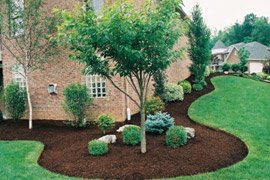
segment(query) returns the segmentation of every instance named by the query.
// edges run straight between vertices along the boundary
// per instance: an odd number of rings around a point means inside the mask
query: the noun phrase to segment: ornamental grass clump
[[[102,141],[97,140],[93,140],[89,142],[88,145],[88,150],[91,155],[96,156],[100,156],[105,154],[109,151],[108,144]]]
[[[99,128],[103,133],[104,135],[106,132],[106,131],[110,130],[115,126],[115,122],[113,117],[109,116],[110,115],[102,114],[104,115],[100,115],[97,120],[96,122],[98,127],[99,127]]]
[[[141,128],[139,126],[134,125],[124,128],[122,135],[123,137],[123,143],[129,145],[134,145],[132,146],[139,144],[141,141]]]
[[[163,111],[165,109],[165,105],[163,101],[158,97],[153,97],[149,99],[146,102],[145,106],[145,110],[147,115],[152,114],[154,114],[160,111]]]
[[[187,133],[183,127],[181,126],[174,126],[170,128],[166,133],[166,145],[170,147],[175,148],[185,145],[187,142]]]
[[[160,134],[162,133],[171,127],[174,126],[174,118],[173,118],[167,113],[166,113],[159,112],[154,115],[148,115],[147,118],[145,125],[146,131],[147,132],[149,133]]]

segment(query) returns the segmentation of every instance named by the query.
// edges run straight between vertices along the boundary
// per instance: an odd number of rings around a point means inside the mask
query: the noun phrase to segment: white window
[[[106,84],[105,79],[98,75],[87,75],[86,78],[86,85],[88,89],[88,92],[91,97],[98,98],[105,97],[107,95],[106,90]]]
[[[25,88],[25,76],[22,66],[18,65],[16,65],[12,67],[12,78],[13,82],[18,83],[20,87]]]
[[[14,36],[19,36],[23,34],[24,33],[23,24],[23,19],[22,15],[24,8],[24,0],[12,0],[11,3],[10,23],[11,27],[11,35]]]

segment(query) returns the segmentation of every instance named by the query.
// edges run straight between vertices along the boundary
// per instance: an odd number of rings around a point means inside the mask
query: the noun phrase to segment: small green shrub
[[[230,65],[225,63],[222,67],[223,72],[228,71],[230,70],[231,66]]]
[[[65,89],[63,93],[65,98],[63,106],[66,112],[69,114],[73,116],[75,122],[74,124],[78,127],[83,127],[87,124],[84,123],[86,122],[85,119],[87,115],[87,109],[88,107],[91,103],[92,98],[88,95],[86,86],[85,85],[77,84],[69,84]]]
[[[204,89],[203,88],[202,84],[193,84],[192,88],[196,91],[200,91]]]
[[[108,144],[102,141],[97,140],[93,140],[89,142],[88,145],[88,150],[91,155],[96,156],[100,156],[106,154],[108,152],[109,148],[108,149]]]
[[[183,101],[184,97],[184,92],[182,86],[180,86],[176,84],[166,84],[165,87],[164,93],[163,93],[162,98],[165,102],[180,101],[178,100]]]
[[[23,117],[24,113],[26,109],[26,102],[27,98],[25,89],[20,87],[19,84],[15,83],[8,84],[5,90],[4,97],[4,101],[5,107],[8,113],[11,117],[14,120],[18,120]]]
[[[140,143],[141,141],[141,128],[138,126],[132,125],[134,126],[131,126],[124,128],[122,135],[123,137],[123,143],[129,145],[136,145]]]
[[[234,71],[236,74],[240,69],[240,65],[238,64],[232,64],[231,68],[233,72]]]
[[[183,90],[185,94],[190,94],[192,90],[192,87],[190,82],[186,80],[182,81],[180,81],[179,80],[178,85],[182,86]]]
[[[150,99],[146,101],[145,108],[146,113],[147,115],[150,114],[154,114],[160,111],[163,111],[165,109],[165,105],[163,101],[158,97],[154,97],[150,98]]]
[[[205,74],[204,72],[205,77],[211,76],[210,75],[211,71],[209,66],[207,66],[205,70]]]
[[[187,142],[187,133],[184,129],[183,127],[179,126],[173,126],[175,127],[171,127],[166,133],[166,145],[170,147],[175,148],[185,145]]]
[[[267,74],[263,73],[264,72],[260,72],[256,74],[258,75],[257,76],[261,79],[263,80],[267,78]]]
[[[166,75],[165,71],[158,71],[153,75],[154,83],[155,81],[154,85],[155,89],[154,90],[154,96],[161,96],[164,92],[166,82],[167,78],[166,80]]]
[[[244,73],[247,71],[248,71],[248,67],[246,66],[240,66],[240,70],[243,74]]]
[[[162,133],[174,125],[174,118],[173,118],[167,113],[166,113],[159,112],[154,115],[148,115],[145,124],[146,132],[151,133],[157,133],[161,134]]]
[[[106,132],[107,131],[112,129],[115,125],[115,123],[114,118],[108,115],[102,114],[104,115],[100,115],[97,120],[97,122],[96,120],[97,125],[101,131],[105,134]]]
[[[268,77],[265,79],[270,81],[270,76],[266,76]]]

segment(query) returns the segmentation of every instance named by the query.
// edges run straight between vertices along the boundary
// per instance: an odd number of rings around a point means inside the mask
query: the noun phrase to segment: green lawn
[[[244,141],[248,147],[249,153],[247,157],[242,161],[234,165],[215,172],[189,177],[186,179],[266,179],[270,179],[270,84],[232,76],[225,77],[218,77],[211,79],[215,87],[215,91],[200,98],[191,105],[188,114],[195,121],[205,125],[221,129],[235,135]]]
[[[23,179],[27,180],[42,179],[71,179],[73,178],[68,178],[64,176],[53,173],[43,168],[36,163],[40,155],[43,150],[44,146],[42,143],[33,141],[0,141],[0,180],[10,180]]]
[[[217,77],[212,80],[216,89],[215,91],[198,99],[197,101],[193,103],[189,110],[189,114],[191,118],[200,123],[213,127],[221,129],[237,136],[243,140],[247,145],[249,149],[249,154],[244,160],[232,166],[211,173],[207,173],[194,176],[177,178],[178,179],[270,179],[270,85],[252,80],[236,77],[226,76],[228,77]],[[38,142],[22,141],[14,141],[10,142],[0,141],[0,179],[38,179],[66,179],[67,177],[52,173],[44,169],[37,164],[37,160],[43,149],[43,144]]]

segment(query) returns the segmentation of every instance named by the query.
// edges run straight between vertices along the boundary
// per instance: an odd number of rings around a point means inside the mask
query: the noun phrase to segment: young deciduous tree
[[[55,52],[55,43],[50,41],[50,37],[56,30],[56,18],[50,17],[44,12],[42,8],[43,4],[43,0],[29,0],[25,1],[21,0],[13,1],[15,0],[1,0],[1,6],[2,4],[6,7],[2,9],[1,14],[1,27],[2,44],[5,49],[12,55],[16,63],[15,66],[18,72],[24,77],[28,103],[29,111],[29,129],[32,129],[32,105],[30,93],[29,81],[29,77],[31,73],[43,67],[44,63],[46,63],[48,59]]]
[[[239,65],[240,67],[240,71],[243,73],[247,71],[248,69],[248,67],[246,65],[248,61],[248,59],[250,55],[249,50],[248,52],[245,48],[241,48],[238,52],[238,54],[240,61]]]
[[[174,60],[180,54],[178,50],[173,50],[173,46],[178,42],[181,34],[181,29],[180,14],[175,10],[181,6],[181,0],[164,0],[156,4],[154,0],[149,0],[145,1],[141,8],[135,7],[135,2],[124,0],[119,0],[104,10],[102,16],[98,16],[91,10],[88,11],[81,7],[77,7],[72,11],[62,11],[63,22],[59,27],[59,39],[64,40],[69,48],[73,52],[70,57],[83,63],[85,66],[84,74],[98,74],[108,79],[112,84],[116,88],[126,95],[139,107],[141,116],[141,134],[142,138],[141,145],[141,152],[145,154],[146,150],[145,121],[145,103],[148,92],[150,81],[154,74],[167,68]],[[125,77],[138,97],[139,102],[114,82],[114,76]]]
[[[209,65],[210,57],[211,54],[210,49],[210,31],[207,27],[203,20],[201,12],[199,5],[196,5],[193,10],[192,15],[192,19],[189,25],[189,30],[188,34],[190,45],[189,51],[189,55],[193,63],[190,67],[190,71],[195,77],[194,82],[198,84],[204,84],[205,82],[205,76],[204,76],[207,65]]]

